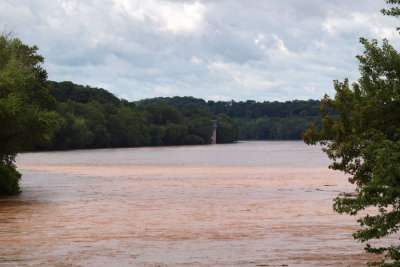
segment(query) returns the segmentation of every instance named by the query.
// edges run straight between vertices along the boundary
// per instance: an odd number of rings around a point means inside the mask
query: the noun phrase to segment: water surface
[[[354,218],[332,212],[332,200],[338,193],[352,189],[344,175],[328,170],[329,161],[318,147],[309,147],[300,142],[267,142],[243,142],[227,145],[85,150],[58,152],[25,153],[18,156],[16,165],[23,175],[22,182],[23,192],[19,197],[0,198],[0,266],[191,266],[195,265],[212,266],[330,266],[363,265],[369,258],[363,253],[362,244],[356,244],[351,235],[357,228]]]

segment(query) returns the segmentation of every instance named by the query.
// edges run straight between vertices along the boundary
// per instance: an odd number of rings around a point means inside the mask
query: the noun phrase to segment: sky
[[[153,97],[192,96],[209,100],[235,100],[278,101],[320,99],[326,94],[334,96],[333,81],[348,78],[354,83],[359,78],[358,61],[355,56],[363,53],[363,48],[359,41],[360,37],[380,39],[387,38],[394,47],[400,47],[400,35],[395,29],[400,23],[399,19],[381,15],[380,8],[388,7],[383,0],[279,0],[200,0],[194,1],[172,0],[0,0],[0,26],[11,32],[28,45],[38,45],[40,54],[45,58],[44,66],[51,81],[67,81],[106,89],[119,97],[132,101]]]

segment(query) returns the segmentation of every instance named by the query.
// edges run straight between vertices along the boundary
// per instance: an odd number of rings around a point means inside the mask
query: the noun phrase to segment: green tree
[[[183,115],[185,118],[185,124],[188,128],[188,134],[186,137],[185,144],[189,145],[204,144],[211,144],[211,136],[213,131],[212,114],[206,110],[197,108],[193,106],[187,106],[183,111]]]
[[[218,126],[217,129],[217,143],[231,143],[237,140],[239,135],[238,127],[237,126],[235,122],[229,117],[225,114],[219,114],[216,118],[216,122]]]
[[[355,215],[367,208],[377,210],[358,219],[361,228],[353,234],[354,238],[366,244],[366,252],[384,255],[382,261],[372,262],[371,265],[390,266],[400,266],[400,246],[396,244],[385,246],[372,246],[369,240],[377,239],[398,233],[400,229],[400,54],[385,40],[380,48],[376,40],[369,41],[361,37],[360,41],[365,47],[364,54],[359,56],[361,77],[358,82],[349,87],[348,79],[343,82],[334,81],[334,85],[336,92],[334,99],[325,96],[320,107],[321,114],[323,118],[322,129],[318,131],[313,124],[303,137],[307,144],[322,144],[326,153],[333,162],[330,167],[335,170],[340,170],[350,176],[349,181],[356,185],[355,191],[340,194],[334,201],[334,211]],[[329,115],[325,108],[331,108],[337,112],[336,116]],[[399,1],[386,1],[392,3]]]
[[[165,130],[164,135],[162,140],[164,145],[183,145],[185,140],[185,138],[187,135],[187,128],[185,125],[179,124],[175,124],[169,123],[164,126]]]
[[[78,117],[70,113],[59,115],[61,114],[57,114],[56,118],[59,126],[55,133],[49,148],[47,145],[43,148],[64,149],[74,149],[89,148],[93,145],[94,134],[90,130],[87,125],[87,121],[82,117]]]
[[[46,71],[40,66],[44,59],[36,53],[38,48],[36,46],[30,47],[22,43],[19,39],[10,37],[10,35],[4,34],[0,36],[0,194],[17,194],[20,192],[19,181],[21,175],[17,172],[13,163],[17,153],[28,149],[32,149],[34,145],[50,140],[52,132],[56,125],[54,114],[47,109],[53,108],[55,102],[49,93]]]
[[[145,107],[145,108],[150,115],[150,119],[152,123],[159,125],[164,125],[169,123],[173,123],[178,124],[182,123],[183,117],[182,119],[182,114],[175,108],[174,107],[164,103],[158,103],[156,104],[152,104]]]

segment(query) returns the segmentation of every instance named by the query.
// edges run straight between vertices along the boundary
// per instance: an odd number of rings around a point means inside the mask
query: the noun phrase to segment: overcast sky
[[[192,96],[210,100],[232,100],[282,101],[298,99],[321,99],[325,93],[333,95],[333,79],[342,80],[347,77],[353,82],[359,78],[357,55],[362,53],[363,48],[358,41],[359,37],[382,39],[387,37],[396,48],[400,45],[400,37],[394,28],[400,25],[400,21],[394,18],[381,15],[379,9],[387,7],[384,0],[230,0],[201,0],[195,1],[171,0],[0,0],[0,25],[10,30],[25,43],[39,46],[39,53],[45,57],[45,66],[50,80],[59,81],[67,80],[79,84],[105,88],[119,97],[132,101],[155,96]]]

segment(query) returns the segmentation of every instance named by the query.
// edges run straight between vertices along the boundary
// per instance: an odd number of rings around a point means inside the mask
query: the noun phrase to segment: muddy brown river
[[[328,170],[329,161],[319,148],[307,146],[301,142],[257,142],[222,145],[118,149],[81,150],[61,152],[24,153],[19,155],[16,163],[23,176],[21,181],[23,193],[16,197],[0,198],[0,266],[348,266],[363,266],[371,257],[363,252],[363,245],[353,240],[352,233],[358,228],[354,217],[336,214],[332,210],[332,200],[339,192],[348,191],[352,188],[343,174]]]

